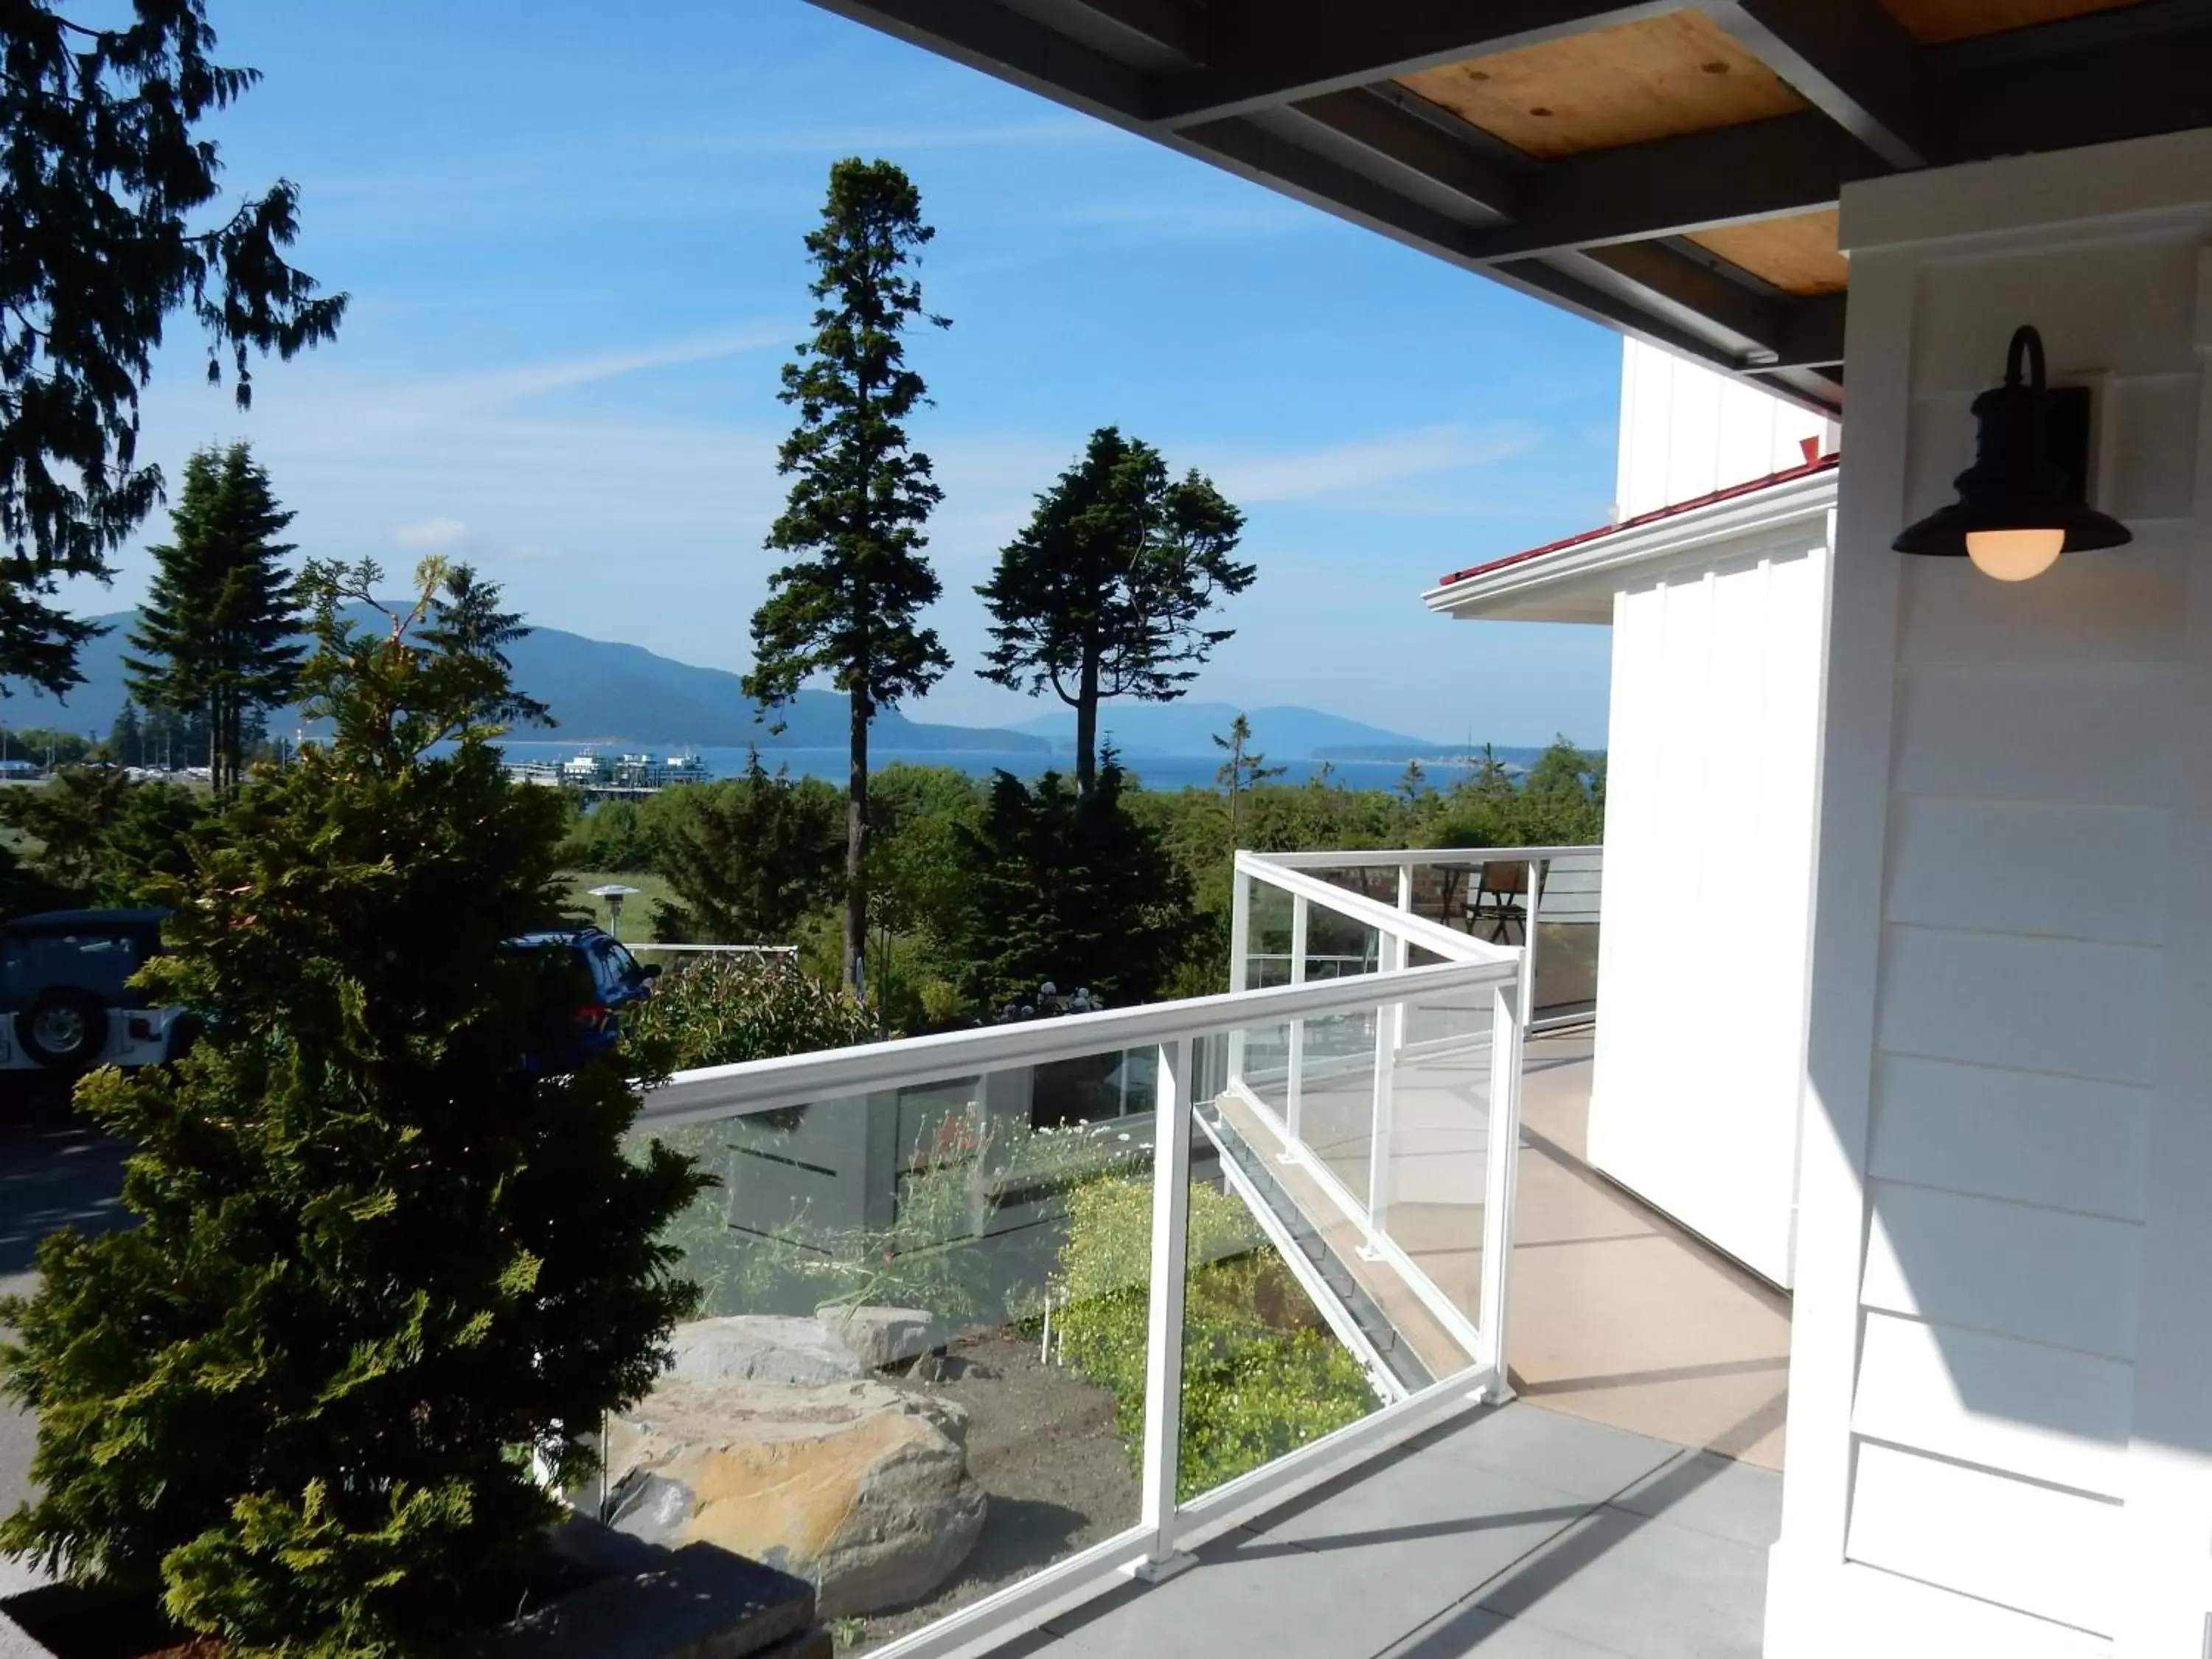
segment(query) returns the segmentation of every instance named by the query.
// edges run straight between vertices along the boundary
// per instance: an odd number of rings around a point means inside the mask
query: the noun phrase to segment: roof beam
[[[1091,14],[1146,45],[1170,52],[1193,64],[1204,63],[1206,52],[1200,20],[1189,9],[1173,0],[1066,0],[1073,8]]]
[[[1123,126],[1138,125],[1146,106],[1149,78],[1145,73],[991,0],[812,0],[819,7]]]
[[[1842,362],[1844,305],[1841,295],[1797,297],[1760,289],[1656,241],[1595,248],[1573,258],[1576,264],[1597,267],[1606,274],[1600,283],[1620,288],[1664,313],[1675,313],[1713,325],[1746,342],[1746,349],[1733,367],[1739,370],[1792,368]]]
[[[1951,140],[1947,160],[1958,161],[2096,144],[2212,125],[2212,17],[2200,0],[2186,7],[2150,3],[2019,31],[2002,40],[1962,42],[1942,51],[1951,73],[1946,83]]]
[[[1327,94],[1291,106],[1292,112],[1366,155],[1443,188],[1487,218],[1502,222],[1520,216],[1525,171],[1509,168],[1437,126],[1363,90]]]
[[[1149,113],[1155,121],[1170,127],[1201,124],[1346,88],[1419,69],[1496,52],[1678,9],[1678,0],[1211,0],[1206,70],[1158,81]]]
[[[1809,102],[1894,167],[1915,167],[1937,160],[1942,147],[1938,76],[1926,52],[1875,0],[1702,0],[1705,9],[1718,24],[1799,92]]]
[[[1567,157],[1549,163],[1522,184],[1516,222],[1485,233],[1474,246],[1476,257],[1488,261],[1519,258],[1617,242],[1642,241],[1748,220],[1811,211],[1837,204],[1843,184],[1888,173],[1887,164],[1819,112],[1809,112]]]

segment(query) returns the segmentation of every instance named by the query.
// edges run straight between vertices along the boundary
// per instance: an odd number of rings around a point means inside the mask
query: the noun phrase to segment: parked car
[[[510,941],[510,949],[544,957],[557,974],[541,1023],[544,1030],[528,1063],[532,1071],[556,1072],[614,1046],[619,1041],[621,1012],[648,997],[659,965],[641,965],[628,950],[601,928],[588,927],[532,933]]]
[[[70,1076],[105,1063],[126,1067],[168,1062],[191,1042],[194,1023],[185,1009],[151,1006],[146,994],[126,982],[161,948],[160,930],[167,912],[151,908],[56,911],[23,916],[0,925],[0,1071],[41,1071]]]

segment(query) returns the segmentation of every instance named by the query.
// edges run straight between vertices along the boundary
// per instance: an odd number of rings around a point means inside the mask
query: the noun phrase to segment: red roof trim
[[[1838,467],[1841,455],[1833,453],[1809,459],[1806,464],[1591,530],[1443,576],[1438,586],[1448,586],[1589,544],[1622,532],[1670,519],[1721,501],[1737,498]]]

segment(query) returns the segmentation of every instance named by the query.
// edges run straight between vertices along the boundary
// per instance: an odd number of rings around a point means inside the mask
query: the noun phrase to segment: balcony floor
[[[1760,1651],[1766,1552],[1778,1528],[1782,1481],[1778,1474],[1521,1402],[1453,1421],[1202,1548],[1199,1565],[1159,1585],[1127,1585],[997,1651],[1051,1659],[1185,1659],[1244,1653],[1304,1659],[1748,1659]]]

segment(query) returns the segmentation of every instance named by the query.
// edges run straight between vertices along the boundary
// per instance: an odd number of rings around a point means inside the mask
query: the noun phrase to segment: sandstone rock
[[[677,1327],[673,1338],[672,1377],[685,1382],[750,1381],[797,1387],[811,1387],[864,1380],[868,1369],[853,1350],[814,1319],[770,1316],[737,1316],[701,1321]]]
[[[816,1584],[823,1616],[866,1613],[904,1605],[927,1596],[953,1573],[974,1546],[983,1522],[987,1498],[965,1468],[966,1413],[948,1402],[871,1382],[804,1389],[747,1381],[710,1382],[672,1380],[610,1426],[606,1446],[612,1518],[616,1526],[674,1545],[704,1540],[800,1577]]]
[[[925,1310],[867,1305],[850,1306],[830,1304],[817,1309],[817,1318],[829,1334],[854,1353],[869,1370],[879,1370],[909,1360],[942,1346],[948,1337],[934,1315]]]

